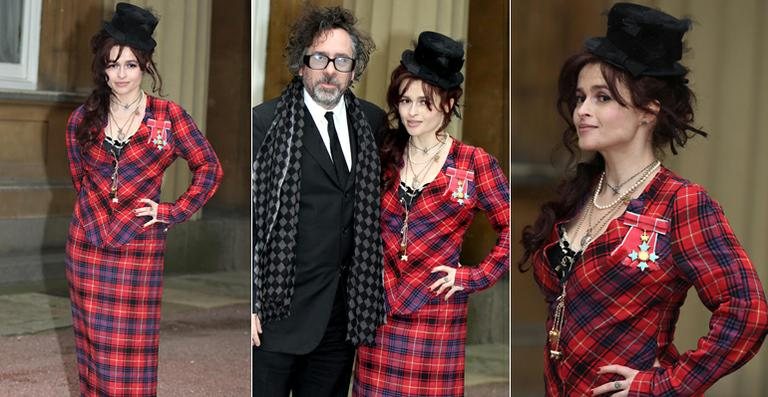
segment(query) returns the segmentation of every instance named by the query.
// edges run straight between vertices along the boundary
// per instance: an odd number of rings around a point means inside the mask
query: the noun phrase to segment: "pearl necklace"
[[[605,171],[602,172],[598,185],[593,196],[592,203],[596,208],[602,210],[611,208],[627,198],[630,194],[646,181],[651,174],[657,169],[658,169],[661,163],[659,160],[656,160],[654,165],[647,170],[631,187],[612,202],[606,205],[600,205],[597,201],[599,195],[602,190],[602,187],[605,176]]]

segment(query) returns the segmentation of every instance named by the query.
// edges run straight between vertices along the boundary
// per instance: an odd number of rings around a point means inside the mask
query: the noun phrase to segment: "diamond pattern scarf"
[[[252,167],[254,260],[254,283],[253,310],[264,323],[289,317],[294,290],[295,254],[299,206],[301,150],[304,126],[303,84],[298,76],[284,89],[275,111],[275,117],[267,132],[263,143],[255,154]],[[383,289],[382,247],[379,228],[380,198],[379,182],[380,166],[372,131],[356,97],[349,91],[344,95],[350,122],[350,132],[357,134],[358,153],[355,187],[354,229],[355,233],[353,258],[348,274],[346,295],[348,311],[347,340],[354,344],[373,345],[376,328],[385,321],[385,297]]]

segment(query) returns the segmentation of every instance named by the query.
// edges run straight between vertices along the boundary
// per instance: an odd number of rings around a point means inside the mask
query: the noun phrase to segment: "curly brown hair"
[[[375,49],[375,44],[368,34],[356,28],[357,20],[349,10],[339,7],[320,8],[315,6],[309,6],[291,27],[291,33],[284,53],[289,69],[296,76],[303,65],[303,59],[306,54],[306,50],[313,44],[318,37],[328,31],[334,29],[343,29],[349,34],[352,41],[355,61],[355,70],[354,81],[358,81],[367,66],[371,54]]]
[[[95,142],[98,132],[106,126],[112,92],[107,83],[108,79],[106,72],[107,65],[117,60],[108,58],[113,47],[119,46],[117,58],[128,48],[135,54],[141,70],[152,78],[152,91],[160,94],[162,87],[162,79],[152,58],[153,50],[147,51],[142,50],[120,44],[103,29],[93,36],[91,40],[91,48],[94,55],[91,67],[92,76],[95,87],[84,103],[85,113],[82,121],[77,129],[76,138],[81,146],[87,146]]]
[[[576,104],[576,88],[580,71],[589,64],[599,64],[603,76],[613,97],[623,106],[631,106],[650,112],[652,104],[656,103],[659,107],[652,136],[652,147],[658,156],[662,156],[665,148],[669,148],[673,155],[678,154],[678,148],[684,147],[688,140],[695,135],[707,136],[706,132],[693,126],[695,96],[688,85],[685,76],[659,77],[644,76],[634,77],[626,71],[604,62],[585,50],[567,59],[560,72],[558,90],[559,94],[557,104],[558,112],[567,125],[562,135],[562,143],[569,153],[567,177],[559,184],[556,200],[543,203],[539,216],[533,225],[528,225],[523,229],[521,242],[525,250],[518,263],[519,271],[526,271],[531,256],[545,243],[556,221],[573,217],[586,197],[594,186],[596,177],[604,170],[605,164],[604,158],[598,153],[585,162],[578,163],[578,135],[572,117]],[[630,94],[630,99],[620,96],[618,88],[620,84],[624,84]]]
[[[388,119],[389,125],[384,134],[383,141],[380,148],[381,167],[382,177],[381,185],[384,190],[391,188],[397,179],[400,170],[403,165],[403,155],[410,136],[403,125],[399,115],[398,106],[401,98],[410,85],[416,83],[420,83],[424,94],[427,98],[437,98],[439,103],[426,102],[429,110],[436,106],[444,114],[443,120],[436,132],[443,132],[450,123],[452,116],[461,117],[459,110],[459,100],[464,92],[460,86],[450,89],[444,89],[420,79],[406,69],[403,65],[399,65],[392,73],[386,97],[388,108]],[[445,106],[453,100],[453,105],[449,110]]]

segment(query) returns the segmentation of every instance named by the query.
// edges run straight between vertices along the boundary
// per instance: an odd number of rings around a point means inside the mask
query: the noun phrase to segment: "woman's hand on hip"
[[[158,223],[168,223],[157,219],[158,203],[155,202],[147,198],[139,199],[140,202],[147,204],[147,207],[140,207],[133,210],[134,213],[137,217],[148,216],[152,218],[144,224],[143,227],[147,227],[153,224]]]
[[[455,292],[463,290],[463,287],[454,285],[456,273],[457,269],[449,266],[441,265],[432,269],[431,273],[441,272],[445,272],[446,274],[435,282],[429,287],[430,291],[434,291],[437,296],[446,291],[445,300],[448,300]]]
[[[629,388],[633,380],[639,371],[625,366],[617,365],[608,365],[599,368],[597,374],[616,374],[625,378],[624,380],[609,382],[592,389],[592,396],[604,394],[610,395],[613,397],[626,397],[629,393]]]

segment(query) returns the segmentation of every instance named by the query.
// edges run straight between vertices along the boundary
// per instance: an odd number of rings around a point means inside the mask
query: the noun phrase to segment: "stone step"
[[[169,232],[165,262],[165,271],[169,273],[191,273],[224,270],[250,272],[250,223],[248,217],[222,216],[210,216],[200,220],[186,222],[172,227]],[[70,216],[65,217],[0,219],[0,286],[16,283],[47,283],[64,279],[64,249]]]
[[[28,283],[51,282],[65,279],[64,266],[64,260],[65,256],[63,250],[39,253],[0,256],[0,286],[4,286],[19,283]]]

